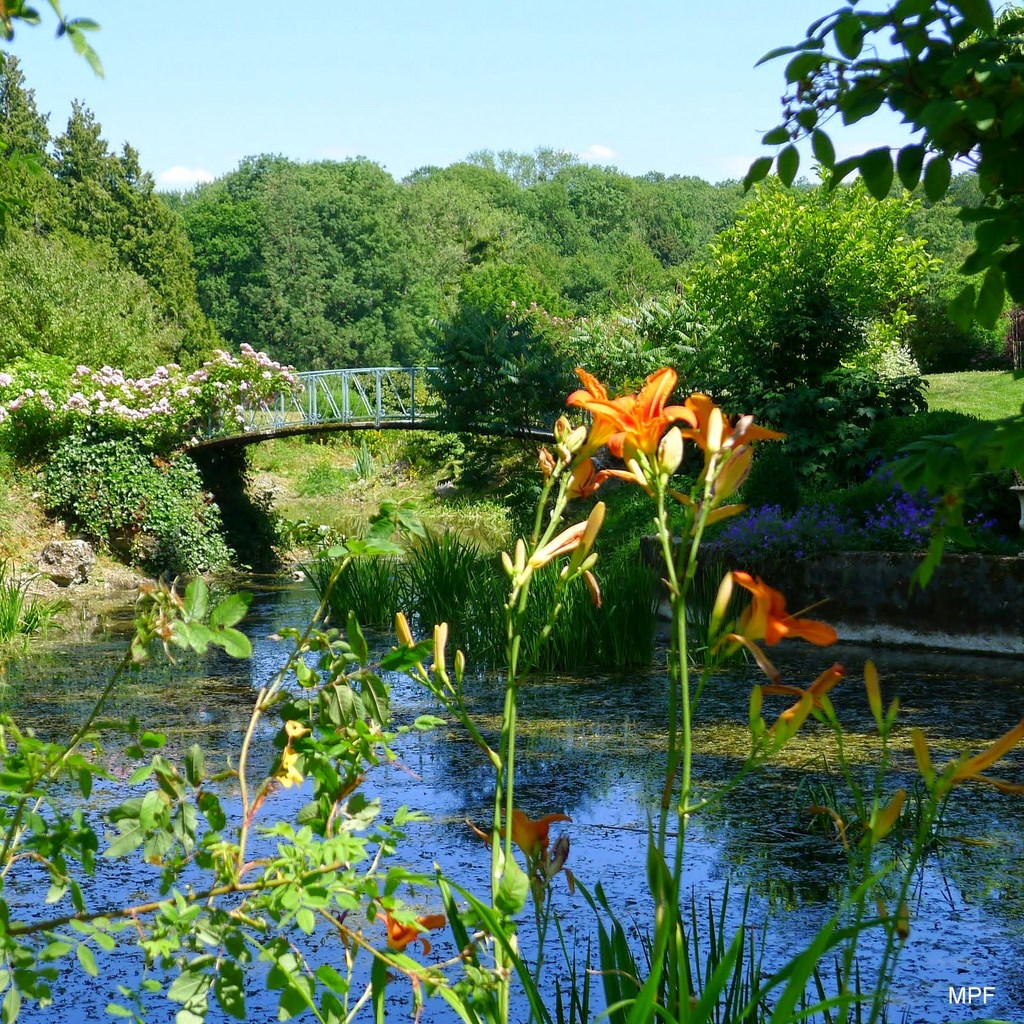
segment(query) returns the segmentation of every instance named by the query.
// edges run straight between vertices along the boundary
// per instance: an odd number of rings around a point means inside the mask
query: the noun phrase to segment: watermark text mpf
[[[995,998],[995,988],[991,986],[964,986],[956,987],[949,985],[949,1004],[968,1005],[980,1004],[985,1005],[991,999]]]

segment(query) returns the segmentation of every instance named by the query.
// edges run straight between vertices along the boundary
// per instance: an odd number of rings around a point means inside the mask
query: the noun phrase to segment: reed
[[[335,565],[334,561],[321,555],[303,566],[303,571],[312,584],[320,600],[326,600],[330,620],[336,625],[344,625],[351,610],[362,624],[370,628],[386,629],[391,627],[402,600],[404,565],[396,558],[373,558],[352,560],[327,594],[328,586]]]
[[[61,599],[43,599],[33,598],[28,595],[28,587],[31,580],[17,577],[9,561],[2,561],[0,565],[0,644],[5,645],[43,633],[66,606],[66,602]]]

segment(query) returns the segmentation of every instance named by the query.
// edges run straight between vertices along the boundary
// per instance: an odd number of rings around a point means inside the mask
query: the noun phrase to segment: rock
[[[40,569],[57,585],[63,587],[88,582],[90,569],[96,560],[95,551],[89,543],[83,540],[59,540],[48,543],[41,553],[39,559]]]

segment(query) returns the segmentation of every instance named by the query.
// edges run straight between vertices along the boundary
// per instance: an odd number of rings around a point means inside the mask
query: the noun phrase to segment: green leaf
[[[202,748],[197,744],[193,744],[186,753],[184,762],[185,774],[188,781],[193,787],[198,787],[202,782],[205,776],[205,758]]]
[[[771,146],[784,144],[790,142],[790,135],[788,130],[783,126],[778,126],[765,134],[762,139],[762,144]]]
[[[994,27],[994,16],[990,3],[986,0],[954,0],[953,6],[959,9],[965,20],[976,29],[986,32],[991,32]]]
[[[858,17],[851,14],[845,17],[840,16],[837,20],[833,30],[837,48],[843,56],[850,60],[856,60],[862,50],[865,33],[863,25]]]
[[[821,53],[804,51],[795,56],[787,65],[785,73],[787,83],[793,84],[800,81],[819,69],[826,60]]]
[[[816,129],[811,136],[811,144],[814,157],[821,165],[827,168],[832,168],[835,163],[835,148],[829,136],[820,129]]]
[[[369,659],[369,649],[354,611],[350,609],[348,613],[346,625],[346,637],[352,650],[359,662],[365,664]]]
[[[799,167],[799,153],[794,145],[789,145],[780,152],[777,159],[777,173],[780,180],[787,186],[792,185]]]
[[[529,879],[525,872],[521,869],[514,859],[508,859],[494,901],[495,909],[505,917],[513,917],[520,913],[525,905],[529,892]]]
[[[316,924],[316,918],[314,913],[309,907],[301,907],[296,913],[295,921],[298,927],[304,934],[309,935],[314,931]]]
[[[924,188],[927,198],[933,202],[937,202],[946,194],[951,178],[951,168],[949,160],[943,156],[937,155],[931,159],[925,167],[924,176]]]
[[[225,1013],[237,1019],[242,1020],[246,1019],[245,996],[245,981],[243,969],[235,960],[224,960],[219,964],[214,980],[214,993],[218,1003]]]
[[[213,610],[210,616],[210,624],[213,628],[234,626],[245,616],[253,596],[249,593],[238,593],[231,595],[217,605]]]
[[[5,1024],[12,1024],[17,1018],[20,1012],[21,1006],[21,996],[19,988],[15,983],[7,992],[0,1007],[0,1020]]]
[[[225,628],[218,635],[218,641],[226,653],[231,657],[239,659],[246,659],[252,657],[252,647],[251,642],[245,634],[233,628]]]
[[[317,968],[315,972],[316,977],[323,985],[337,993],[345,994],[349,989],[349,985],[346,979],[334,968],[329,965],[325,964]]]
[[[897,172],[901,182],[908,191],[913,191],[919,183],[925,152],[925,146],[917,144],[904,146],[899,152],[897,159]]]
[[[743,180],[743,187],[744,191],[748,191],[754,184],[764,179],[770,171],[773,163],[773,157],[760,157],[751,164]]]
[[[91,771],[87,767],[83,767],[78,770],[77,777],[79,785],[79,790],[83,799],[88,799],[91,793],[93,780]]]
[[[79,943],[77,947],[77,957],[83,969],[92,977],[97,977],[99,972],[95,957],[91,949],[83,943]]]
[[[978,296],[975,315],[982,326],[991,329],[996,323],[1003,310],[1004,298],[1003,271],[998,267],[990,267],[986,272],[983,283]]]
[[[139,742],[142,747],[149,750],[163,748],[166,744],[166,736],[162,733],[151,731],[146,731],[139,737]]]
[[[192,620],[205,620],[207,614],[209,601],[209,590],[207,584],[200,576],[191,581],[186,589],[184,603],[184,611],[187,617]]]
[[[422,641],[411,648],[402,647],[397,648],[386,654],[380,659],[380,668],[384,671],[404,672],[416,665],[431,657],[433,652],[433,639]]]
[[[863,180],[870,194],[877,200],[881,200],[887,197],[892,185],[894,173],[892,158],[890,151],[887,147],[880,147],[862,154],[859,163],[859,169]]]
[[[855,156],[840,161],[834,164],[828,183],[829,190],[833,190],[841,183],[843,179],[858,167],[860,158]]]
[[[1024,246],[1019,246],[1004,257],[1002,261],[1002,267],[1006,289],[1016,304],[1020,305],[1024,304]]]
[[[121,835],[111,843],[107,850],[105,850],[103,856],[109,858],[115,858],[124,856],[141,845],[145,837],[145,830],[141,825],[138,819],[126,819],[118,823],[118,827],[121,831]]]

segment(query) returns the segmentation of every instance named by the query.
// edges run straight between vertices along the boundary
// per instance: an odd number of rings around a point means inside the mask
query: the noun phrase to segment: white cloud
[[[580,161],[588,162],[606,162],[616,155],[614,151],[610,147],[600,144],[594,144],[590,145],[587,149],[579,154]]]
[[[213,174],[207,170],[200,168],[190,168],[177,165],[159,173],[156,177],[156,183],[159,188],[175,191],[187,190],[200,183],[212,182],[214,178]]]

